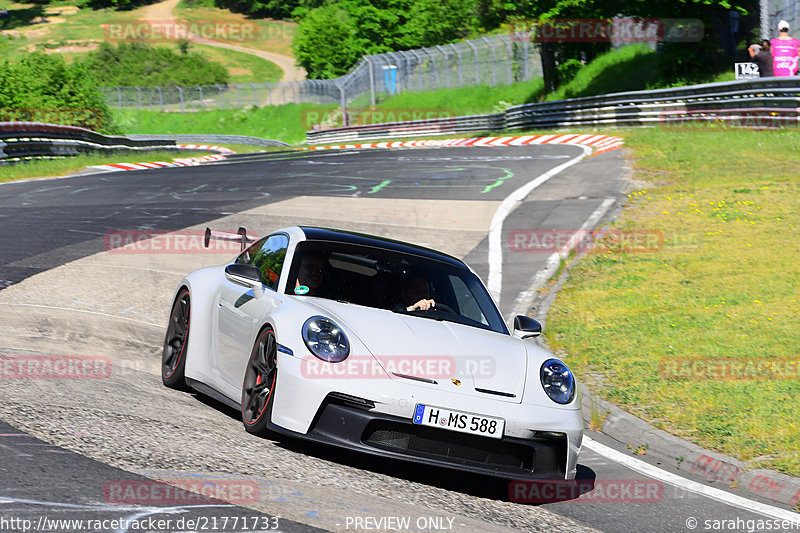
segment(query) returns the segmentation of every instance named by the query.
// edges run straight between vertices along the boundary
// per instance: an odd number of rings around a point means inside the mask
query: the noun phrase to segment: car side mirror
[[[542,325],[536,320],[530,317],[522,315],[517,315],[514,320],[514,326],[512,335],[518,338],[523,339],[531,338],[540,336],[542,332]]]
[[[225,274],[227,279],[233,283],[251,288],[255,297],[258,298],[263,295],[263,280],[261,271],[253,265],[245,264],[230,264],[225,267]]]

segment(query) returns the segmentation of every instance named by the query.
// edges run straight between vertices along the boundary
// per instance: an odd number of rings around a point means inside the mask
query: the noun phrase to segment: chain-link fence
[[[777,26],[779,21],[784,20],[789,23],[791,30],[791,35],[797,36],[800,25],[800,3],[796,0],[760,0],[761,14],[760,22],[761,26],[761,36],[765,39],[770,39],[778,36],[778,30]]]
[[[519,32],[427,48],[365,56],[345,75],[337,79],[268,83],[251,83],[208,86],[162,87],[105,87],[101,89],[108,105],[115,108],[129,108],[181,112],[301,103],[352,105],[370,105],[380,98],[407,91],[420,91],[481,85],[503,85],[541,77],[541,64],[534,44],[530,42],[530,33]]]

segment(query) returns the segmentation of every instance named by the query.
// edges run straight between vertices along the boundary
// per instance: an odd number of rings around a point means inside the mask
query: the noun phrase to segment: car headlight
[[[306,345],[313,355],[324,361],[331,362],[340,362],[347,358],[349,354],[349,343],[347,337],[339,326],[331,320],[322,316],[314,316],[305,321],[302,328],[302,336]]]
[[[555,359],[548,359],[542,366],[540,372],[541,383],[548,396],[555,402],[561,404],[567,404],[571,402],[575,394],[575,380],[573,374],[565,364],[559,360]]]

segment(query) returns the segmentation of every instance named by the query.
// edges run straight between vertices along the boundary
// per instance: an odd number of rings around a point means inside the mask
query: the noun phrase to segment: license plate
[[[502,438],[505,424],[504,419],[484,416],[475,414],[447,409],[417,403],[413,419],[414,424],[440,428],[465,433],[495,438]]]

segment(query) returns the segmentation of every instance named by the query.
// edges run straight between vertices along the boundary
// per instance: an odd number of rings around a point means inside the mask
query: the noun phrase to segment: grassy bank
[[[323,115],[335,109],[335,105],[322,106],[311,104],[288,104],[279,106],[269,106],[260,108],[204,111],[189,113],[164,113],[156,111],[112,110],[117,124],[125,133],[170,134],[228,134],[247,135],[293,143],[304,142],[306,129],[310,129],[309,118]]]
[[[800,337],[796,324],[800,315],[800,264],[796,258],[800,242],[800,185],[797,174],[800,133],[796,131],[751,131],[705,128],[676,130],[663,128],[630,130],[622,134],[633,155],[638,178],[650,184],[633,194],[614,227],[623,230],[660,232],[664,240],[655,252],[609,251],[589,254],[574,266],[569,279],[556,301],[548,319],[547,338],[553,348],[567,353],[566,361],[602,396],[658,426],[697,443],[752,462],[753,466],[772,468],[796,476],[800,476],[800,413],[797,347]]]

